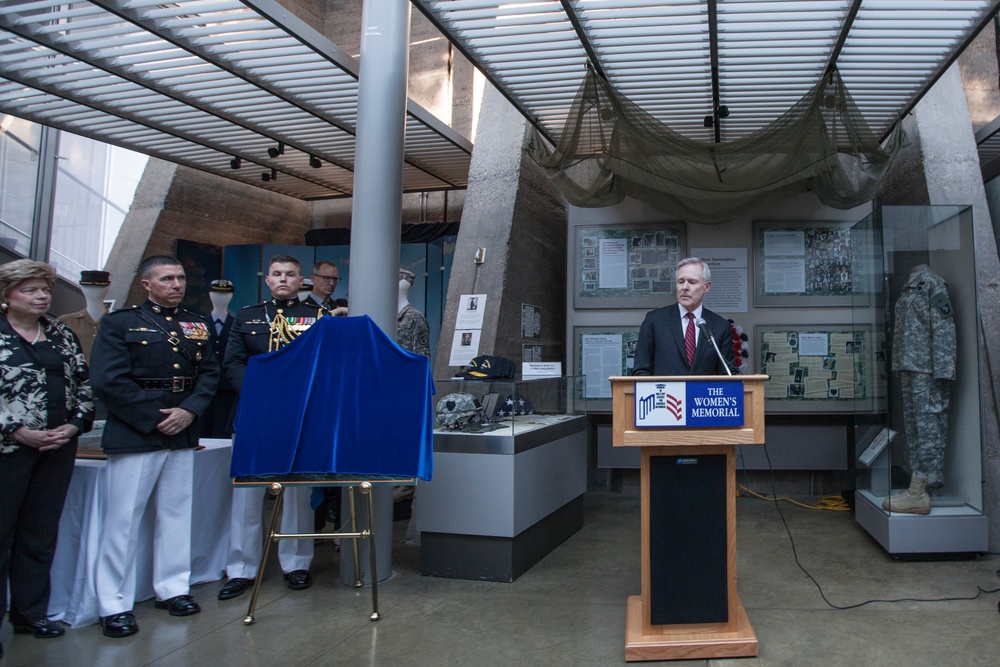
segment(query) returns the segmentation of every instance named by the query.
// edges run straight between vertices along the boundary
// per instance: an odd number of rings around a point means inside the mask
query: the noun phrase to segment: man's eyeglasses
[[[318,274],[313,273],[311,277],[321,279],[327,282],[335,283],[339,283],[341,277],[335,276],[329,276]]]

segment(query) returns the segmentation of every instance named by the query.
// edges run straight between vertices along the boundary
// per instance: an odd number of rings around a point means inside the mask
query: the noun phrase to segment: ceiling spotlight
[[[323,167],[320,159],[313,155],[309,155],[309,166],[317,169]]]
[[[271,180],[271,175],[267,172],[262,172],[261,175],[261,179],[263,182],[267,182]]]
[[[721,105],[717,107],[716,115],[720,118],[726,118],[730,115],[730,111],[726,105]]]
[[[706,115],[703,120],[703,124],[705,128],[710,128],[714,127],[715,120],[713,115]]]
[[[278,173],[276,169],[272,168],[269,173],[264,171],[261,175],[261,180],[265,182],[272,181],[276,181],[278,177]]]
[[[237,156],[231,159],[230,162],[231,169],[236,170],[240,169],[242,165],[242,159]]]
[[[268,155],[272,158],[276,158],[280,155],[284,155],[284,142],[278,141],[277,148],[273,147],[267,149]]]

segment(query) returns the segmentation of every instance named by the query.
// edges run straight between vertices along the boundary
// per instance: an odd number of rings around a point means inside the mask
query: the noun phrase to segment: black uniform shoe
[[[164,601],[157,600],[154,606],[158,609],[167,609],[171,616],[186,616],[198,613],[201,611],[200,607],[191,595],[179,595]]]
[[[311,586],[311,576],[307,570],[297,570],[284,574],[284,578],[287,583],[288,588],[294,590],[300,590],[305,589]]]
[[[240,578],[230,578],[222,587],[218,594],[218,600],[224,600],[231,599],[240,596],[254,585],[254,579]]]
[[[30,634],[37,638],[51,638],[60,637],[65,634],[65,630],[57,624],[46,619],[42,619],[28,623],[22,623],[18,622],[13,624],[15,634]]]
[[[101,617],[100,622],[103,634],[108,637],[115,638],[125,637],[139,632],[139,628],[135,618],[131,610],[117,614]]]

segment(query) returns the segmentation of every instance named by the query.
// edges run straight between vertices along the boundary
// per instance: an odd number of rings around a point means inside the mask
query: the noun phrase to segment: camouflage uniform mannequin
[[[943,472],[944,452],[947,439],[947,428],[951,381],[955,379],[956,363],[956,330],[946,281],[922,263],[914,268],[895,306],[895,329],[893,339],[893,370],[899,374],[903,400],[903,418],[912,475],[908,490],[884,500],[883,508],[891,511],[921,514],[929,514],[931,507],[927,490],[941,487],[944,482]]]
[[[397,330],[396,341],[399,346],[408,351],[425,356],[430,358],[429,335],[429,327],[425,316],[408,302],[408,293],[415,280],[415,274],[407,269],[399,268],[399,306],[397,320]]]
[[[400,267],[398,276],[399,286],[396,342],[403,349],[429,358],[431,354],[429,340],[430,336],[429,327],[426,317],[409,303],[408,296],[411,287],[415,281],[415,273]],[[416,530],[416,489],[412,486],[402,486],[394,488],[394,501],[411,497],[411,515],[407,527],[405,541],[412,543],[419,543],[419,534]]]

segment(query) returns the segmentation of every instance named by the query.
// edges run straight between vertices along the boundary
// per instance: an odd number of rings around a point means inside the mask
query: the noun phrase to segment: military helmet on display
[[[478,400],[469,393],[450,393],[438,401],[436,409],[436,422],[441,426],[457,429],[469,422],[477,420],[481,416],[483,409]]]

